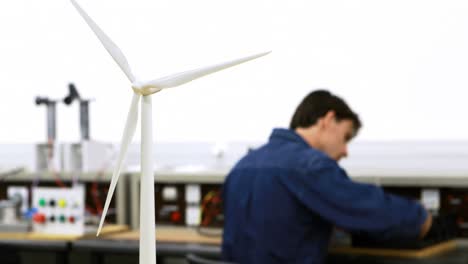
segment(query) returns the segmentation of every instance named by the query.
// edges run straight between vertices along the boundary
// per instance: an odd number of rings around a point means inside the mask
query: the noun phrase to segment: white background
[[[344,97],[360,115],[365,125],[358,140],[468,140],[468,130],[466,98],[468,85],[468,4],[464,1],[396,0],[392,1],[228,0],[79,0],[80,4],[125,53],[135,74],[147,80],[168,74],[268,50],[274,51],[266,57],[154,95],[155,140],[160,141],[264,141],[274,126],[287,126],[296,104],[312,89],[325,87]],[[91,106],[91,135],[94,139],[115,142],[119,141],[132,92],[128,81],[69,2],[65,0],[36,1],[32,0],[6,0],[0,2],[0,81],[2,93],[0,97],[0,142],[15,143],[45,141],[45,108],[34,106],[35,95],[41,95],[59,99],[66,95],[68,82],[74,82],[83,97],[95,99]],[[79,139],[78,108],[76,104],[71,107],[58,106],[58,141],[75,141]]]

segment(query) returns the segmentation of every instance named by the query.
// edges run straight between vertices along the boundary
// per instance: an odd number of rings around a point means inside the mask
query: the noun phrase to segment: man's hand
[[[421,227],[419,238],[421,239],[425,237],[429,231],[431,227],[432,223],[432,216],[428,211],[427,213],[427,217],[425,221]]]

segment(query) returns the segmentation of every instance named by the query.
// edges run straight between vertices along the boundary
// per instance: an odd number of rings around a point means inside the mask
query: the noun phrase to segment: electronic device
[[[32,190],[32,206],[35,210],[32,227],[34,232],[46,234],[75,235],[83,235],[85,232],[85,198],[84,187],[81,185],[77,185],[70,188],[48,187],[34,187]]]
[[[60,146],[61,158],[60,156],[61,164],[61,172],[82,173],[89,173],[101,171],[107,164],[110,159],[112,149],[112,145],[100,142],[87,140],[77,143],[62,143]]]

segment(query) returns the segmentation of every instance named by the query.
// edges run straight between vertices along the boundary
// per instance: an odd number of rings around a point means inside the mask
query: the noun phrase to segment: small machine
[[[60,163],[58,159],[59,155],[57,155],[58,151],[57,145],[55,144],[56,134],[56,101],[51,99],[47,97],[36,97],[35,101],[36,105],[45,105],[47,109],[46,111],[47,125],[47,142],[43,143],[36,144],[36,171],[41,172],[48,171],[51,166],[57,168]]]
[[[82,98],[74,84],[68,83],[68,93],[63,99],[55,100],[45,97],[36,97],[36,104],[47,106],[47,142],[37,144],[36,151],[36,161],[37,175],[45,174],[44,180],[39,176],[34,177],[32,183],[20,183],[30,188],[31,196],[31,208],[28,212],[27,217],[32,218],[32,230],[36,233],[70,235],[83,235],[85,231],[85,223],[93,222],[93,217],[98,217],[102,211],[101,196],[105,196],[107,189],[101,188],[100,179],[109,165],[113,145],[91,140],[90,131],[89,105],[91,100]],[[79,103],[80,140],[75,142],[57,143],[56,138],[56,104],[62,102],[66,105],[72,105],[75,101]],[[83,185],[77,184],[81,176]],[[85,220],[85,209],[87,214]]]
[[[69,93],[62,100],[64,104],[70,105],[75,101],[79,101],[79,118],[81,139],[79,142],[56,144],[56,108],[57,100],[53,100],[47,97],[36,97],[36,105],[45,105],[47,108],[47,142],[38,144],[36,148],[36,168],[38,172],[53,171],[59,171],[73,173],[94,172],[102,170],[109,155],[112,145],[94,141],[90,139],[89,108],[89,104],[91,100],[82,98],[73,83],[68,84]]]
[[[110,144],[88,140],[86,141],[82,141],[78,143],[63,143],[60,145],[61,161],[61,168],[63,172],[80,173],[91,173],[95,172],[102,171],[106,164],[106,160],[108,160],[111,155],[112,145]]]
[[[29,229],[29,223],[22,218],[22,209],[24,204],[27,209],[27,189],[25,196],[24,190],[14,189],[9,189],[8,194],[8,199],[0,201],[0,232],[27,232]]]
[[[69,93],[62,101],[67,105],[71,105],[76,99],[79,103],[79,118],[81,139],[80,142],[74,143],[64,143],[60,145],[61,161],[61,168],[63,172],[81,173],[101,171],[105,165],[105,161],[108,160],[113,145],[94,141],[90,139],[89,110],[90,99],[82,99],[74,84],[70,83],[68,87],[69,89]]]
[[[34,232],[49,234],[72,235],[83,235],[85,232],[85,193],[83,185],[78,185],[71,188],[43,187],[36,187],[32,189],[32,206],[35,210],[32,226]]]

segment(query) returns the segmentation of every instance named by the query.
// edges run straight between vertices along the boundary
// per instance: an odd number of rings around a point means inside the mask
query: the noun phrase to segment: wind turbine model
[[[97,233],[97,237],[101,230],[114,191],[117,183],[124,158],[136,128],[138,117],[138,106],[141,96],[143,96],[141,107],[142,122],[141,127],[141,169],[140,192],[140,245],[139,262],[143,264],[152,263],[156,263],[155,215],[154,180],[152,162],[152,107],[151,94],[161,91],[162,89],[175,87],[212,73],[258,58],[269,53],[269,52],[262,53],[226,62],[170,75],[154,80],[143,82],[135,78],[125,57],[122,52],[113,42],[86,13],[78,4],[75,0],[71,0],[71,2],[101,42],[105,48],[128,78],[130,80],[134,94],[128,114],[121,142],[121,148],[111,181],[104,208]]]

